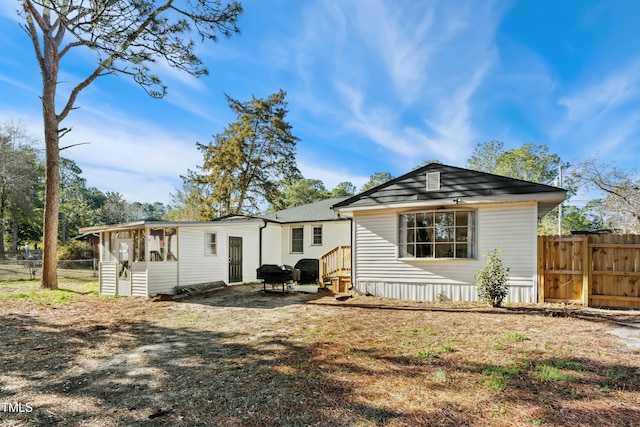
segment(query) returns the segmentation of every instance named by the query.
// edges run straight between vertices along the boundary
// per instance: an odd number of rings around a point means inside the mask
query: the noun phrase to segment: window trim
[[[205,231],[204,246],[204,252],[205,256],[217,256],[217,247],[218,241],[216,232],[213,232]],[[210,251],[212,247],[211,246],[211,241],[210,236],[214,236],[214,240],[215,240],[213,248],[213,252]]]
[[[452,261],[456,262],[475,261],[478,259],[478,229],[477,210],[473,209],[460,209],[456,208],[450,209],[444,209],[427,209],[402,212],[397,215],[397,225],[396,227],[398,239],[397,244],[397,259],[405,261],[447,262]],[[431,250],[434,255],[429,257],[409,256],[408,252],[405,247],[405,256],[403,256],[403,246],[411,242],[403,242],[402,233],[409,229],[417,230],[421,228],[415,226],[402,228],[402,216],[416,214],[432,213],[434,216],[438,213],[454,213],[454,223],[451,227],[453,230],[453,241],[439,242],[434,241],[427,244],[434,246]],[[467,212],[473,214],[473,224],[465,226],[456,226],[456,212]],[[453,257],[437,257],[436,244],[444,245],[453,244]],[[456,242],[457,228],[471,228],[471,233],[467,233],[471,240]],[[472,256],[464,257],[456,257],[456,244],[464,244],[468,246],[466,251],[471,252]],[[435,231],[436,226],[435,221],[432,227],[424,227],[424,229],[431,229]],[[418,242],[414,241],[414,249]]]
[[[304,226],[294,226],[290,227],[290,240],[289,238],[290,246],[290,254],[304,254]],[[296,251],[294,247],[294,230],[299,230],[297,229],[301,230],[300,245],[300,251]]]
[[[315,225],[313,226],[312,227],[312,241],[311,245],[314,246],[322,246],[323,244],[323,229],[322,225]],[[318,229],[320,230],[319,237],[319,243],[316,243],[316,230]]]

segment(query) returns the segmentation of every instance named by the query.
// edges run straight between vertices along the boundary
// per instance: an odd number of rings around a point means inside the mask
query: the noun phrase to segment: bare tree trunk
[[[15,215],[13,215],[12,218],[12,249],[17,256],[18,252],[18,224],[19,226],[18,221]]]
[[[43,107],[46,161],[45,194],[44,219],[44,240],[42,274],[41,287],[53,290],[58,289],[57,270],[57,257],[59,214],[59,187],[60,183],[59,168],[60,163],[59,144],[59,120],[55,112],[55,97],[57,69],[49,74],[50,79],[43,78],[44,82],[42,99]]]
[[[4,188],[0,194],[0,259],[5,259],[6,256],[5,251],[4,241],[5,227],[5,218],[4,220],[6,202],[6,198]]]
[[[44,240],[42,274],[42,287],[54,290],[58,288],[57,275],[57,256],[59,213],[59,158],[57,120],[55,120],[55,113],[50,115],[54,117],[45,118],[46,162],[45,196],[44,219]],[[53,118],[53,123],[49,122]]]

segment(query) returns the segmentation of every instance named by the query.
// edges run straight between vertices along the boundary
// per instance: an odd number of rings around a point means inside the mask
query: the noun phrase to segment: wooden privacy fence
[[[598,306],[640,308],[640,235],[593,234],[562,237],[548,236],[538,236],[538,302],[566,302],[579,303],[590,306]]]

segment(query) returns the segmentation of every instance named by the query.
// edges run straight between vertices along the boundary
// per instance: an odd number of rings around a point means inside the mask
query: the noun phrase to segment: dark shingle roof
[[[335,220],[342,219],[330,208],[334,205],[347,199],[346,197],[337,197],[323,200],[316,202],[270,213],[258,216],[261,218],[282,223],[305,222]]]
[[[497,175],[435,163],[431,163],[388,182],[356,195],[334,205],[335,208],[347,207],[351,208],[360,207],[373,207],[383,204],[391,204],[409,202],[462,199],[466,198],[532,194],[541,193],[563,193],[559,199],[564,199],[565,190],[561,188],[515,179]],[[440,186],[438,190],[427,191],[426,184],[426,174],[432,172],[440,172]],[[556,202],[553,207],[562,201]]]

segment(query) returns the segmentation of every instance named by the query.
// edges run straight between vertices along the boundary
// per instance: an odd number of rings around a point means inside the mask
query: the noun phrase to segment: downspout
[[[350,243],[351,249],[350,247],[351,253],[351,272],[350,285],[349,290],[353,290],[355,285],[354,278],[354,271],[355,273],[354,265],[355,253],[353,241],[354,241],[353,218],[354,217],[349,217],[350,223]]]
[[[264,224],[263,226],[259,227],[259,266],[262,266],[262,261],[263,247],[262,242],[263,244],[263,239],[262,230],[266,228],[268,224],[267,220],[263,219],[262,220]]]

